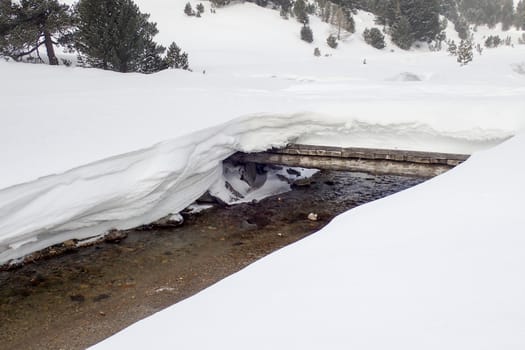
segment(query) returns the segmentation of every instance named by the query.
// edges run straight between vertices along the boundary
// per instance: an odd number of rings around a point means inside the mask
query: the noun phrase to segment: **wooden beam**
[[[233,161],[247,163],[273,164],[332,170],[339,170],[380,174],[404,175],[426,177],[431,177],[441,174],[468,159],[468,155],[381,149],[347,148],[293,144],[281,149],[272,149],[265,152],[253,153],[237,153],[229,158]]]

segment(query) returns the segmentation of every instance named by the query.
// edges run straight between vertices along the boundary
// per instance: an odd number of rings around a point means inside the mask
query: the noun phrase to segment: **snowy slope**
[[[481,152],[450,172],[401,193],[354,209],[338,217],[322,231],[263,259],[190,298],[135,324],[97,345],[92,349],[138,349],[149,347],[160,349],[318,349],[322,348],[335,349],[523,349],[525,345],[525,283],[522,277],[525,273],[525,221],[523,207],[525,167],[521,159],[525,144],[524,134],[488,151]]]
[[[146,223],[182,209],[220,178],[220,161],[237,150],[258,150],[292,141],[333,145],[383,147],[469,153],[492,146],[523,130],[525,125],[525,76],[515,67],[525,67],[525,46],[488,51],[466,67],[461,67],[445,53],[411,52],[376,50],[364,44],[359,35],[348,36],[337,50],[327,51],[324,39],[332,29],[317,19],[311,21],[318,40],[311,46],[298,39],[300,25],[293,20],[285,21],[273,10],[259,8],[252,4],[236,4],[199,19],[183,15],[184,1],[139,1],[143,11],[152,13],[152,20],[158,21],[162,42],[177,41],[190,55],[195,72],[165,71],[155,75],[121,74],[96,70],[0,62],[2,116],[0,163],[6,165],[0,175],[0,263],[62,240],[102,234],[109,228],[126,228]],[[358,28],[370,25],[374,19],[369,14],[359,13]],[[314,58],[312,52],[316,45],[333,56]],[[407,81],[414,76],[420,81]]]
[[[195,296],[133,326],[95,348],[210,348],[255,349],[283,348],[436,349],[521,349],[525,345],[523,261],[525,223],[522,213],[524,165],[519,161],[525,148],[525,45],[486,51],[464,68],[445,53],[429,53],[423,48],[405,52],[390,46],[380,51],[367,46],[359,34],[345,36],[337,51],[327,48],[324,38],[335,29],[312,18],[315,41],[311,46],[299,40],[299,23],[280,19],[278,12],[240,3],[197,18],[183,15],[184,0],[139,0],[139,5],[160,26],[159,40],[166,45],[174,40],[188,52],[195,72],[167,71],[149,76],[93,70],[0,62],[0,145],[0,264],[63,240],[101,235],[110,228],[130,228],[179,211],[222,178],[221,160],[237,150],[254,151],[291,142],[475,153],[471,159],[452,171],[409,190],[345,213],[319,233],[274,254]],[[373,17],[363,11],[356,16],[357,32],[373,25]],[[327,57],[312,56],[317,45]],[[487,150],[514,135],[518,136]]]

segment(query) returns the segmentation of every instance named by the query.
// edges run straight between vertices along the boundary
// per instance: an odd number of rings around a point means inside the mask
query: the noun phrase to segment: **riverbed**
[[[101,243],[87,247],[69,249],[61,255],[38,260],[12,270],[0,272],[0,342],[2,349],[82,349],[103,339],[131,324],[168,306],[192,295],[272,252],[319,230],[335,216],[354,207],[389,195],[421,183],[426,179],[410,177],[327,171],[320,171],[307,183],[295,187],[292,191],[256,202],[227,206],[218,205],[197,214],[187,215],[183,226],[171,228],[142,228],[127,231],[125,239]],[[312,220],[312,214],[316,214],[317,220]]]

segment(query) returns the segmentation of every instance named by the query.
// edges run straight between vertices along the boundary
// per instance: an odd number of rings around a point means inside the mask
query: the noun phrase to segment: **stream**
[[[99,341],[141,319],[190,296],[226,277],[268,254],[319,230],[335,216],[354,207],[389,195],[421,183],[425,179],[409,177],[328,171],[321,171],[312,178],[309,184],[295,188],[290,192],[256,202],[227,206],[216,206],[199,213],[186,216],[183,226],[172,228],[145,228],[129,230],[125,239],[100,243],[93,246],[71,249],[61,255],[39,260],[11,270],[0,272],[0,343],[2,349],[82,349]],[[317,213],[317,221],[308,220],[309,213]]]

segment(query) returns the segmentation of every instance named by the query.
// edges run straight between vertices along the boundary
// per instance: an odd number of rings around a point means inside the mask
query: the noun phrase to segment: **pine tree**
[[[278,4],[281,8],[281,16],[284,17],[288,17],[288,12],[289,14],[291,7],[292,9],[292,4],[291,0],[275,0],[274,2]],[[282,15],[284,14],[285,16]]]
[[[335,49],[336,49],[338,45],[337,40],[331,33],[327,38],[327,45],[332,48]]]
[[[187,3],[186,4],[184,8],[184,13],[188,16],[194,16],[195,14],[190,3],[189,2]]]
[[[518,44],[523,45],[525,45],[525,33],[522,33],[522,34],[521,38],[518,38]]]
[[[132,0],[80,0],[77,6],[78,20],[78,30],[75,37],[77,50],[84,56],[86,63],[93,67],[124,72],[135,72],[145,70],[143,66],[147,56],[153,51],[160,53],[160,46],[153,50],[152,39],[158,32],[155,23],[149,22],[149,14],[143,14]]]
[[[306,11],[306,3],[302,0],[296,0],[293,7],[293,12],[298,22],[302,23],[304,25],[308,24],[309,20],[308,15]]]
[[[457,21],[454,24],[455,30],[457,31],[459,38],[464,40],[468,38],[469,36],[469,27],[467,21],[464,17],[459,17]]]
[[[61,4],[56,0],[22,0],[18,3],[13,3],[9,0],[1,0],[0,10],[0,32],[2,38],[0,40],[0,53],[17,60],[25,56],[38,51],[41,46],[45,47],[47,54],[49,65],[58,65],[59,61],[55,54],[54,45],[60,44],[67,45],[71,42],[73,23],[72,11],[68,5]]]
[[[411,34],[414,40],[430,42],[435,39],[436,35],[441,31],[439,19],[439,5],[438,0],[400,0],[400,7],[401,15],[407,18],[410,25]]]
[[[142,56],[141,61],[136,70],[141,73],[149,74],[161,71],[162,70],[168,68],[165,63],[165,62],[161,56],[165,51],[165,48],[162,46],[157,44],[151,40],[149,40],[145,43],[144,52]]]
[[[461,11],[469,22],[476,25],[481,25],[485,24],[492,28],[499,22],[501,22],[504,30],[508,29],[512,23],[514,16],[513,0],[462,0],[458,2]]]
[[[199,3],[196,7],[198,13],[203,14],[205,10],[204,5],[201,3]]]
[[[308,42],[308,43],[312,43],[313,41],[313,33],[310,27],[306,25],[305,25],[301,28],[300,35],[302,40]]]
[[[469,40],[461,40],[459,47],[457,51],[457,60],[460,65],[466,65],[473,60],[473,53],[472,42]]]
[[[514,21],[515,14],[514,13],[514,9],[513,0],[504,0],[504,2],[501,11],[501,17],[502,29],[505,31],[509,30],[512,25]]]
[[[216,6],[217,7],[222,7],[228,5],[230,2],[230,0],[210,0],[212,4]]]
[[[10,0],[0,0],[0,56],[4,56],[9,57],[18,50],[18,46],[16,40],[12,38],[14,34],[14,30],[17,24],[16,17],[16,13],[15,7]]]
[[[479,43],[477,44],[476,45],[476,50],[480,56],[481,54],[482,56],[483,48]]]
[[[168,49],[166,56],[164,60],[165,66],[169,68],[189,70],[189,66],[188,55],[186,52],[182,52],[181,48],[174,42],[172,42]]]
[[[458,4],[456,0],[440,0],[439,3],[439,13],[443,15],[446,18],[455,23],[459,17],[459,13]]]
[[[448,51],[450,55],[456,56],[457,54],[457,46],[454,40],[452,40],[448,42],[448,47],[447,51]]]
[[[363,33],[363,35],[365,42],[373,47],[378,49],[382,49],[386,46],[384,38],[384,36],[378,28],[374,28],[370,29],[366,28]]]
[[[517,5],[516,8],[515,20],[515,24],[518,29],[525,30],[525,0],[520,0]]]
[[[406,50],[410,49],[414,41],[410,24],[407,18],[401,15],[391,28],[391,37],[393,42],[400,48]]]
[[[387,26],[391,26],[395,23],[396,19],[400,14],[400,5],[399,1],[395,0],[377,0],[373,8],[376,15],[376,20],[375,20],[377,24]]]

